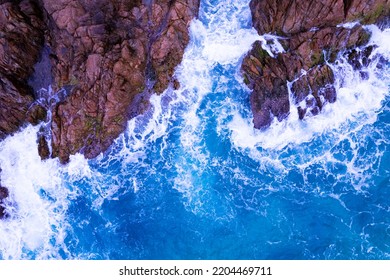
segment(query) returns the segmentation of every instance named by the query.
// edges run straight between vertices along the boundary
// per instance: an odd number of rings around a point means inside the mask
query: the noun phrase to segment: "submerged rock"
[[[4,206],[3,205],[3,200],[9,196],[9,194],[8,189],[2,186],[0,186],[0,219],[2,219],[6,217],[6,210]]]
[[[355,49],[349,50],[345,53],[348,59],[348,61],[352,66],[354,70],[360,70],[364,67],[367,67],[371,61],[369,57],[375,47],[376,46],[368,46],[368,47],[361,49]]]
[[[287,82],[291,82],[291,94],[298,111],[298,115],[301,120],[307,115],[317,115],[326,103],[332,103],[336,101],[336,91],[333,85],[334,77],[332,70],[326,65],[325,60],[333,62],[341,51],[350,51],[350,61],[354,68],[359,69],[368,62],[368,57],[372,50],[368,48],[362,51],[354,51],[356,47],[364,45],[369,41],[370,35],[359,23],[351,28],[341,27],[341,23],[359,20],[363,23],[371,23],[389,16],[390,2],[385,0],[369,1],[343,1],[337,0],[316,2],[279,0],[281,1],[259,0],[252,0],[250,4],[253,23],[259,34],[270,33],[282,36],[280,39],[285,51],[277,54],[272,57],[263,49],[260,41],[256,42],[244,60],[242,66],[244,80],[252,91],[250,101],[254,119],[254,128],[266,128],[275,117],[280,121],[288,116],[290,109]]]
[[[8,197],[9,193],[7,188],[0,186],[0,200],[2,200]]]

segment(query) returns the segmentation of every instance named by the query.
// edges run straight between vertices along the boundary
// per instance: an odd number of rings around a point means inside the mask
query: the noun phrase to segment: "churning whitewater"
[[[390,96],[390,29],[381,30],[374,25],[365,27],[373,33],[370,44],[376,45],[367,68],[368,78],[364,80],[341,55],[334,64],[329,64],[336,76],[337,101],[324,107],[321,114],[300,121],[292,99],[290,116],[282,122],[274,121],[265,132],[253,129],[248,90],[240,73],[241,61],[257,39],[267,43],[266,50],[271,56],[283,50],[279,41],[284,39],[269,35],[259,36],[251,26],[250,1],[225,1],[204,0],[201,4],[199,18],[190,24],[191,39],[182,61],[175,74],[181,85],[179,90],[168,89],[160,96],[152,95],[150,110],[128,122],[128,127],[107,152],[92,160],[87,160],[81,155],[72,156],[69,164],[63,166],[55,159],[41,161],[37,151],[36,135],[40,128],[29,126],[0,143],[1,182],[9,188],[10,196],[4,201],[10,218],[0,221],[0,258],[5,259],[390,259]]]

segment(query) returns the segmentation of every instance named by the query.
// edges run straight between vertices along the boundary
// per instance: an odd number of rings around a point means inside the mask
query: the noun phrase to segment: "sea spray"
[[[67,209],[70,192],[63,187],[61,177],[59,173],[59,163],[55,160],[41,161],[37,151],[37,145],[35,141],[38,128],[29,126],[19,133],[2,141],[0,145],[0,164],[2,168],[2,182],[9,190],[10,196],[7,200],[6,208],[9,217],[0,223],[0,251],[2,259],[45,258],[59,258],[58,249],[66,247],[63,242],[67,225],[65,214]]]

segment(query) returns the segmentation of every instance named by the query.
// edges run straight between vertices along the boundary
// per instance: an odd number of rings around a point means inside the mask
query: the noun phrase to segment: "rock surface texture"
[[[31,87],[28,85],[27,80],[33,72],[33,68],[38,59],[44,40],[44,24],[42,20],[42,14],[33,1],[22,1],[18,4],[13,1],[4,2],[0,0],[0,139],[9,134],[17,131],[22,124],[26,121],[28,111],[34,100],[34,93]]]
[[[252,91],[250,101],[254,119],[254,127],[260,129],[268,127],[274,118],[280,121],[287,117],[290,111],[290,104],[287,83],[291,82],[293,101],[297,107],[299,118],[303,118],[307,115],[317,115],[326,103],[332,103],[336,101],[336,91],[333,85],[334,75],[331,69],[324,61],[333,62],[340,51],[349,51],[352,56],[351,62],[353,63],[354,48],[365,45],[369,41],[370,35],[361,25],[376,22],[389,17],[390,11],[390,0],[372,0],[368,1],[348,0],[303,1],[293,0],[252,0],[250,4],[252,16],[253,25],[261,35],[266,34],[278,35],[285,51],[272,56],[262,47],[263,42],[257,41],[244,60],[242,66],[245,81]],[[343,28],[340,24],[359,20],[360,23],[351,28]],[[364,52],[366,59],[372,50],[368,48]]]
[[[162,93],[173,81],[174,69],[180,62],[189,39],[188,28],[189,22],[198,14],[199,0],[127,0],[113,1],[105,0],[97,1],[75,0],[42,0],[38,1],[8,1],[0,6],[0,82],[0,138],[15,131],[26,121],[37,124],[51,114],[51,133],[40,133],[39,142],[41,158],[58,157],[61,162],[66,162],[71,154],[81,152],[88,158],[92,158],[108,148],[116,137],[124,130],[129,119],[143,112],[149,105],[149,98],[152,93]],[[53,90],[43,95],[35,94],[27,82],[35,89],[39,89],[38,82],[42,83],[42,77],[46,77],[51,84]],[[47,146],[46,137],[51,137],[51,150]]]

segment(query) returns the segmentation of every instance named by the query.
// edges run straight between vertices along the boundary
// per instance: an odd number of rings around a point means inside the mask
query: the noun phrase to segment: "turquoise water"
[[[57,160],[40,161],[35,149],[37,128],[30,127],[0,143],[0,163],[3,169],[2,182],[10,188],[11,197],[7,203],[12,218],[0,223],[0,254],[3,259],[45,259],[49,258],[78,259],[390,259],[390,125],[389,64],[376,65],[381,57],[389,60],[389,30],[381,31],[373,26],[369,27],[374,33],[372,42],[378,45],[368,70],[369,80],[362,80],[340,56],[338,63],[331,66],[337,75],[338,101],[326,107],[322,115],[299,121],[293,108],[288,119],[280,123],[276,122],[265,132],[255,131],[252,127],[249,106],[249,91],[242,82],[240,71],[241,60],[255,40],[262,40],[251,27],[248,1],[202,1],[199,19],[191,23],[191,40],[182,63],[175,73],[182,86],[177,92],[169,88],[162,96],[152,96],[150,111],[130,121],[126,132],[117,139],[108,152],[89,162],[80,155],[73,156],[68,166],[60,166]]]

